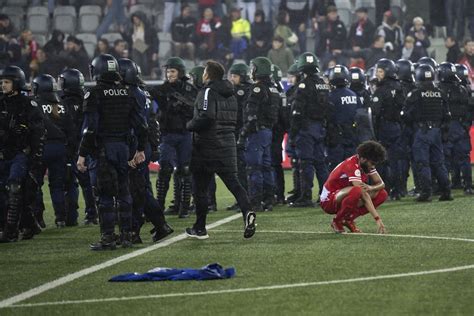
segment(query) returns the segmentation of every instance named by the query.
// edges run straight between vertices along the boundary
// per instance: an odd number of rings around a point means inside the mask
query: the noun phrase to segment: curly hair
[[[361,157],[369,160],[377,164],[381,163],[386,160],[386,151],[384,147],[378,142],[369,140],[364,142],[357,147],[357,154]]]

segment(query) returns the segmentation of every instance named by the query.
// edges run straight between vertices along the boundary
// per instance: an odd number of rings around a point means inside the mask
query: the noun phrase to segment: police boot
[[[181,181],[181,191],[180,198],[181,196],[178,218],[185,218],[189,217],[189,213],[190,203],[192,192],[192,185],[191,174],[189,166],[185,166],[180,169]]]
[[[238,203],[236,201],[234,204],[227,207],[226,206],[226,210],[231,211],[235,211],[240,212],[240,208]]]
[[[173,200],[171,201],[171,205],[165,210],[165,214],[168,215],[178,215],[179,211],[180,204],[181,198],[181,192],[182,180],[180,175],[179,174],[178,170],[175,170],[173,174]]]
[[[293,190],[290,196],[287,197],[286,201],[291,204],[292,203],[294,202],[300,197],[301,193],[301,188],[300,179],[299,168],[293,168]]]
[[[169,187],[169,182],[171,178],[172,171],[172,167],[170,166],[164,165],[160,171],[158,175],[156,183],[157,201],[161,210],[164,210],[164,206],[167,192]]]
[[[472,178],[468,176],[467,178],[466,176],[463,182],[464,182],[464,194],[467,195],[471,195],[473,194],[472,185]]]
[[[20,213],[22,209],[21,200],[21,185],[16,183],[9,184],[7,215],[6,221],[6,225],[3,236],[2,242],[14,242],[18,241],[19,233],[19,229]]]
[[[120,243],[122,248],[129,248],[133,247],[133,234],[132,232],[122,231],[120,235]]]
[[[116,248],[116,239],[115,234],[111,233],[113,234],[103,234],[102,233],[101,238],[98,242],[91,244],[90,245],[90,249],[93,251],[111,250],[115,250]]]
[[[173,233],[175,231],[166,223],[165,223],[161,226],[156,226],[149,232],[152,234],[152,238],[153,242],[157,242],[162,239]]]
[[[431,202],[432,200],[431,194],[426,192],[421,192],[415,199],[416,202]]]
[[[35,217],[40,227],[44,229],[45,227],[46,229],[46,225],[44,220],[43,215],[44,210],[40,210],[35,212]]]
[[[35,235],[41,233],[41,229],[35,218],[31,209],[27,208],[25,208],[23,212],[23,214],[21,218],[21,239],[24,240],[32,239]]]
[[[450,190],[442,192],[438,200],[441,201],[450,201],[454,200],[451,194]]]
[[[131,234],[131,240],[132,244],[142,244],[143,242],[140,236],[140,232],[138,231],[133,231]]]
[[[312,192],[311,183],[309,183],[302,174],[302,170],[300,170],[300,183],[301,193],[300,197],[290,204],[290,207],[310,207],[314,206],[313,202],[312,201]]]
[[[97,215],[93,216],[95,215],[90,216],[92,215],[87,214],[84,220],[84,225],[96,225],[98,224]]]

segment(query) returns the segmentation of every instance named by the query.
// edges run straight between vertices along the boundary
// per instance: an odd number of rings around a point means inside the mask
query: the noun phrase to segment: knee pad
[[[22,186],[20,182],[15,180],[16,181],[12,181],[8,184],[7,188],[10,194],[20,194],[21,192]]]
[[[185,165],[183,166],[182,166],[177,169],[178,173],[182,176],[190,176],[191,174],[190,166],[189,165]]]
[[[298,165],[299,163],[300,170],[304,170],[304,169],[309,167],[313,165],[314,161],[310,160],[304,160],[300,159]]]
[[[174,170],[174,168],[169,164],[164,164],[159,167],[161,167],[159,173],[160,176],[166,177],[170,177]]]

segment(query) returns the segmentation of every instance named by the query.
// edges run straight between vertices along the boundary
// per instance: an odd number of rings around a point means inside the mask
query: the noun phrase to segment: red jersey
[[[320,198],[321,202],[328,200],[330,196],[334,194],[340,190],[346,187],[351,186],[351,182],[358,181],[367,183],[368,179],[368,176],[377,173],[377,171],[374,167],[367,175],[363,172],[359,165],[359,159],[358,155],[353,155],[342,162],[331,172],[327,180],[324,185]]]

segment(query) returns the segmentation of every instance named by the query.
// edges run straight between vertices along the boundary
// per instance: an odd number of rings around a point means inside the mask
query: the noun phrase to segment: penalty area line
[[[368,281],[388,279],[393,279],[444,273],[460,271],[474,268],[474,264],[472,265],[461,266],[442,269],[415,272],[394,274],[346,279],[312,282],[288,284],[267,286],[248,288],[239,288],[235,289],[219,290],[196,292],[189,292],[162,294],[125,297],[117,297],[97,299],[79,300],[44,302],[40,303],[22,304],[7,306],[11,308],[32,307],[63,305],[108,302],[137,300],[182,297],[200,296],[225,294],[251,292],[283,289],[308,287],[326,285],[361,282]]]
[[[0,309],[3,308],[12,306],[12,305],[33,297],[60,286],[71,282],[82,277],[125,261],[142,255],[158,249],[166,247],[187,238],[187,235],[183,233],[177,236],[167,239],[162,242],[152,245],[112,259],[104,262],[78,271],[49,282],[14,296],[0,301]],[[219,220],[207,226],[207,229],[211,229],[225,224],[242,217],[243,216],[239,213]]]

